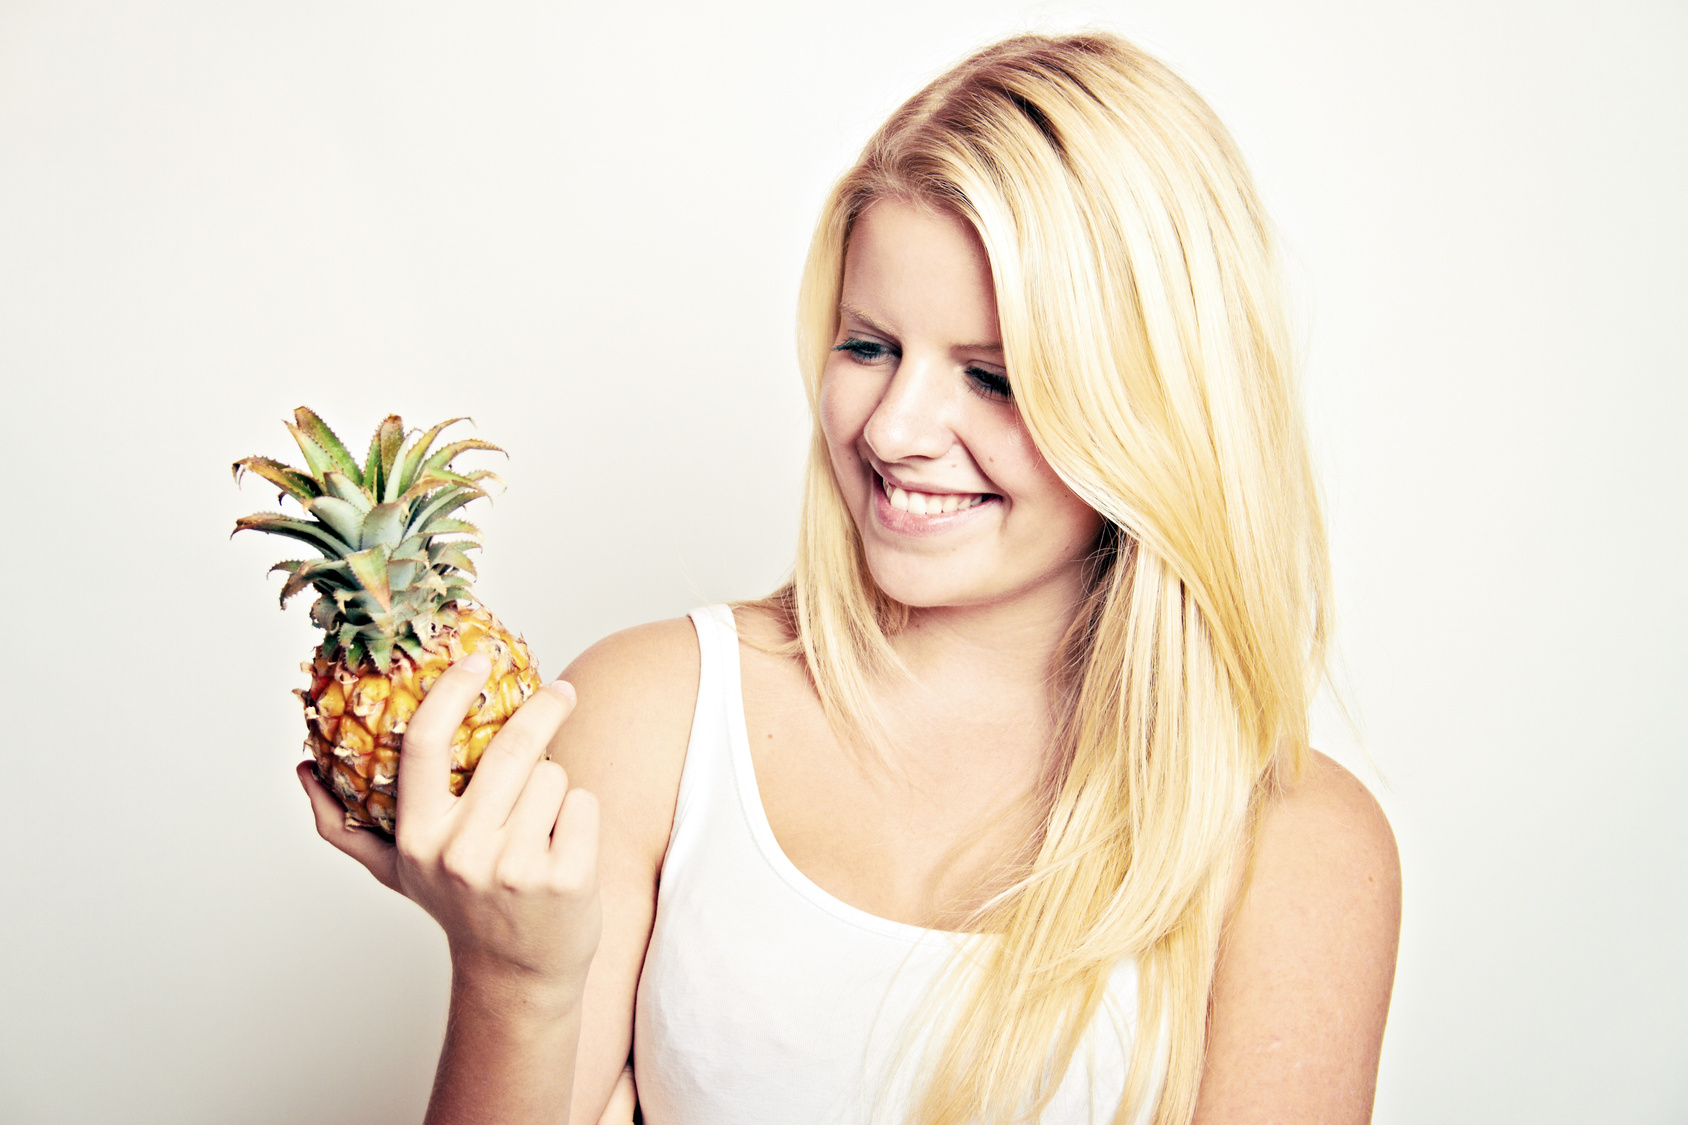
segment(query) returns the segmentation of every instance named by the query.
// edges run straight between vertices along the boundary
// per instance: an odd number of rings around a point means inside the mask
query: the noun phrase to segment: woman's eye
[[[834,347],[833,351],[847,353],[857,361],[863,363],[874,363],[897,354],[892,348],[881,343],[857,338],[850,338]]]
[[[967,367],[965,373],[973,389],[983,397],[999,400],[1012,400],[1012,391],[1007,375],[994,373],[977,367]]]

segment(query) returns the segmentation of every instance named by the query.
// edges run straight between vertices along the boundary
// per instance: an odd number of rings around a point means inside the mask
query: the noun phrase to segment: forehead
[[[973,227],[954,213],[892,197],[874,202],[859,216],[853,226],[846,254],[841,303],[895,332],[936,331],[957,339],[994,341],[998,335],[995,295],[988,258]]]

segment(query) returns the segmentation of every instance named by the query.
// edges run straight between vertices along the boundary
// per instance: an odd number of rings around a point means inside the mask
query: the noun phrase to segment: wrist
[[[453,949],[452,954],[452,1002],[454,1008],[495,1014],[504,1019],[547,1021],[568,1017],[578,1011],[584,983],[583,975],[562,975],[543,972],[473,952]]]

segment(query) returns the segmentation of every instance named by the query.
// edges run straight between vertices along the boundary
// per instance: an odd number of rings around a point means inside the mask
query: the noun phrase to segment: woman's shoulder
[[[1397,846],[1390,824],[1375,797],[1355,775],[1328,756],[1313,751],[1309,767],[1298,777],[1274,786],[1265,796],[1256,825],[1252,863],[1232,911],[1233,930],[1238,922],[1265,922],[1275,933],[1289,933],[1297,923],[1306,924],[1308,940],[1315,943],[1339,938],[1353,948],[1385,951],[1392,967],[1399,922],[1401,876]]]
[[[684,763],[698,686],[700,659],[693,623],[682,617],[640,625],[611,634],[584,650],[565,670],[562,678],[573,684],[578,702],[553,741],[549,754],[567,770],[571,786],[588,789],[600,800],[606,832],[611,824],[635,852],[656,859],[665,847]]]
[[[1311,765],[1299,778],[1274,787],[1261,808],[1258,837],[1283,849],[1324,851],[1335,846],[1363,864],[1399,871],[1399,863],[1389,822],[1364,782],[1333,759],[1313,749]]]
[[[1322,753],[1312,751],[1310,766],[1300,777],[1275,787],[1265,799],[1257,825],[1255,866],[1258,877],[1262,863],[1270,869],[1284,868],[1320,884],[1358,880],[1377,898],[1399,900],[1399,860],[1393,831],[1376,798],[1352,772]]]
[[[1393,980],[1400,921],[1401,871],[1393,833],[1375,798],[1352,773],[1317,752],[1304,775],[1271,791],[1259,812],[1251,865],[1227,920],[1213,985],[1208,1058],[1196,1121],[1252,1121],[1246,1106],[1294,1106],[1308,1119],[1362,1119],[1369,1106]]]

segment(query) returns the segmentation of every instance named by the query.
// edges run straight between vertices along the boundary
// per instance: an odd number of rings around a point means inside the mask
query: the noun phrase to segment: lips
[[[881,477],[880,482],[892,508],[920,515],[932,515],[945,514],[968,509],[985,501],[989,494],[939,493],[908,490],[893,484]]]
[[[874,473],[878,486],[874,491],[874,508],[879,523],[891,530],[905,534],[920,535],[934,534],[956,525],[970,513],[1002,499],[994,494],[926,491],[906,488]]]

